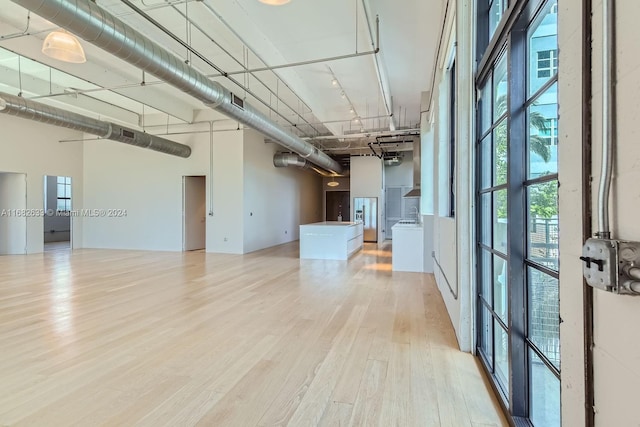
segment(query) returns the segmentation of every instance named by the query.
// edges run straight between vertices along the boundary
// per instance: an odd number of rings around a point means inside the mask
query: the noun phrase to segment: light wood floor
[[[473,356],[457,351],[455,338],[440,295],[430,274],[391,273],[389,249],[369,245],[349,262],[298,260],[296,242],[244,256],[184,253],[96,250],[57,251],[37,255],[0,257],[0,426],[91,426],[96,425],[201,426],[428,426],[507,426]]]

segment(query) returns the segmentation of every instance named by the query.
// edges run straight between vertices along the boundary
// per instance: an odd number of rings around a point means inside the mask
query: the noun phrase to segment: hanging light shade
[[[333,176],[331,181],[327,183],[327,186],[331,187],[335,187],[340,185],[339,182],[335,181],[335,177],[334,179]]]
[[[84,51],[78,39],[73,35],[63,30],[58,30],[48,34],[43,43],[42,52],[46,55],[52,58],[66,62],[75,63],[85,63],[86,59]]]
[[[290,0],[259,0],[260,2],[265,4],[270,5],[278,6],[283,5],[290,2]]]

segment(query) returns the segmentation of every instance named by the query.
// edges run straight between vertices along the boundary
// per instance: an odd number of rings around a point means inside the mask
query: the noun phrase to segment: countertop
[[[409,229],[422,230],[423,226],[423,224],[407,224],[397,223],[391,227],[393,228],[391,229]]]
[[[319,226],[352,226],[360,223],[358,222],[357,222],[335,221],[323,221],[325,222],[321,222],[306,224],[302,225]]]

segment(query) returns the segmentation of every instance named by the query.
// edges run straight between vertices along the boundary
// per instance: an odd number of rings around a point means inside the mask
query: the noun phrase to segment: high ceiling
[[[282,6],[268,6],[256,0],[128,0],[138,11],[122,0],[97,0],[97,4],[162,45],[184,60],[267,114],[279,124],[306,138],[323,137],[317,141],[327,141],[327,134],[339,138],[351,134],[375,135],[390,130],[419,128],[421,93],[430,90],[436,52],[443,20],[445,0],[294,0]],[[0,15],[0,90],[60,106],[89,115],[108,118],[135,126],[150,126],[154,124],[183,124],[198,120],[224,118],[193,98],[84,41],[87,62],[83,64],[63,63],[41,54],[42,41],[56,26],[9,1],[4,0]],[[191,52],[168,35],[167,30],[191,47]],[[379,53],[370,53],[377,48],[378,32],[375,17],[379,17]],[[301,62],[305,65],[278,67]],[[157,23],[152,23],[141,11]]]

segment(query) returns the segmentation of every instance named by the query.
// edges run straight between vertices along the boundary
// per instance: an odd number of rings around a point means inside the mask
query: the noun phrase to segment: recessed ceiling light
[[[283,5],[290,2],[290,0],[258,0],[262,3],[269,5],[278,6]]]

